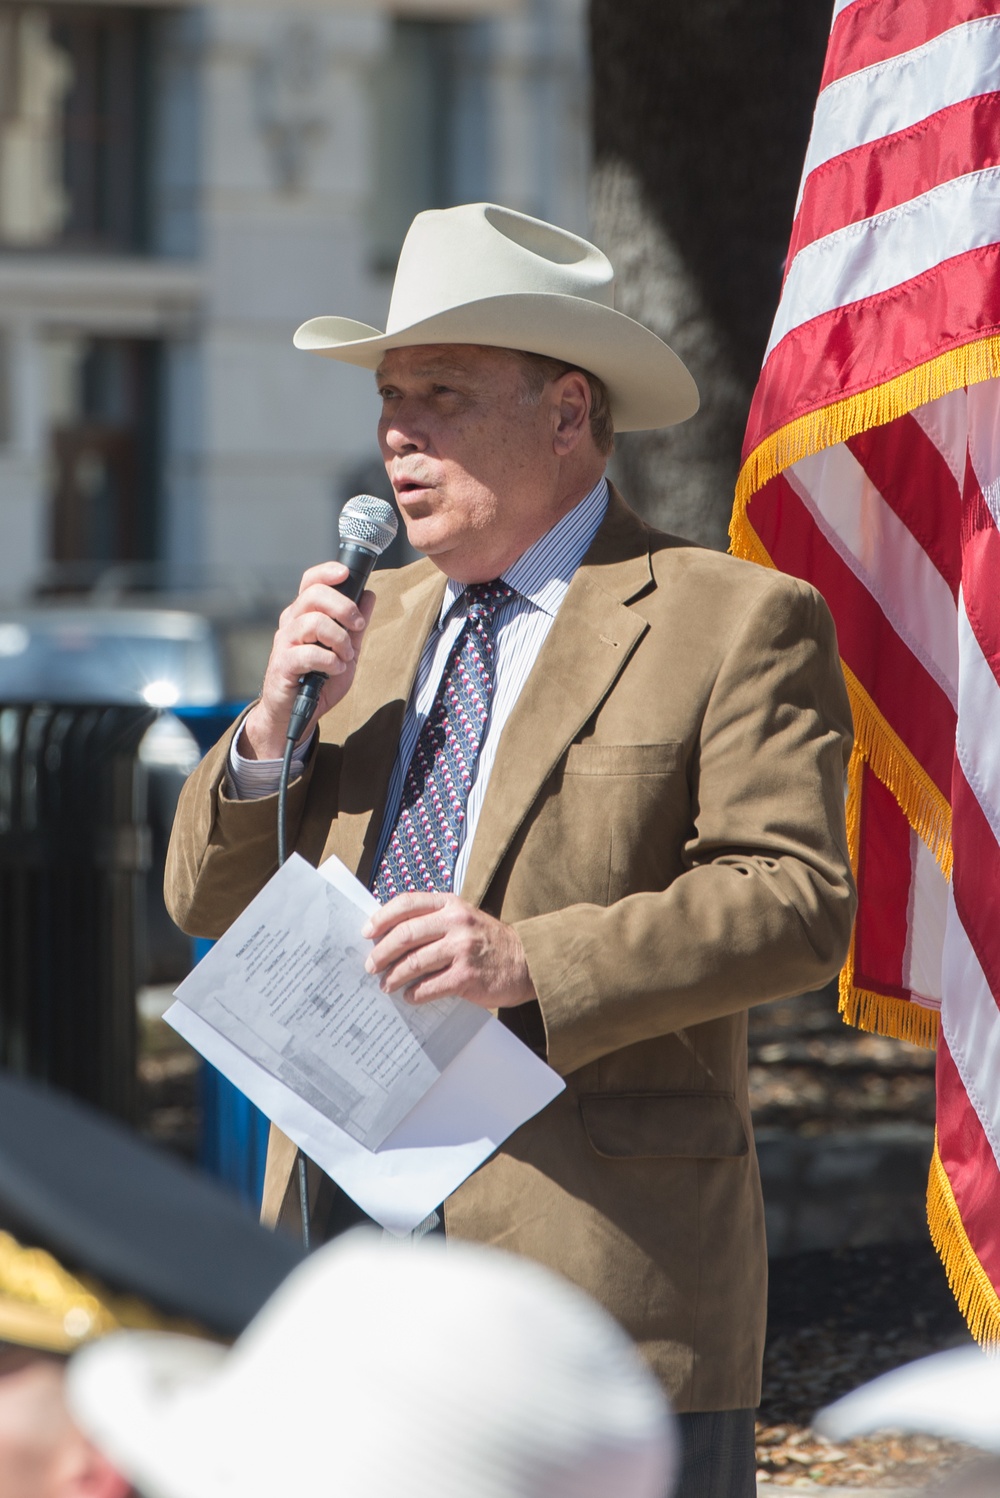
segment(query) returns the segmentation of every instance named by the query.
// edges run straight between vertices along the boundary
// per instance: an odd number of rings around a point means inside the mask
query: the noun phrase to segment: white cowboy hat
[[[698,409],[698,391],[692,376],[671,348],[641,324],[614,309],[614,271],[608,258],[588,241],[548,223],[497,205],[481,203],[419,213],[410,227],[400,253],[385,332],[348,318],[325,315],[308,320],[294,334],[295,347],[374,370],[387,349],[426,344],[461,343],[525,350],[561,360],[597,375],[608,388],[615,428],[622,431],[669,426],[688,419]]]
[[[1000,1452],[1000,1364],[976,1347],[963,1347],[930,1356],[898,1368],[849,1393],[820,1412],[813,1423],[819,1433],[835,1441],[890,1428],[912,1433],[927,1433],[972,1444],[989,1451]]]
[[[323,1248],[292,1275],[230,1351],[186,1337],[136,1332],[114,1335],[71,1360],[67,1385],[68,1402],[80,1426],[146,1498],[274,1498],[280,1494],[373,1498],[605,1498],[664,1498],[675,1467],[675,1438],[664,1396],[623,1332],[596,1303],[545,1269],[494,1250],[435,1242],[399,1245],[359,1230]]]

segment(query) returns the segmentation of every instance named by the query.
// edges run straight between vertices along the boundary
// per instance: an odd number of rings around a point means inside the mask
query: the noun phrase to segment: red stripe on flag
[[[1000,925],[996,915],[1000,894],[1000,845],[956,757],[952,787],[952,837],[954,852],[954,897],[957,911],[994,996],[1000,995]]]
[[[999,94],[990,93],[958,103],[927,117],[906,130],[848,150],[817,167],[808,177],[793,228],[786,263],[789,267],[802,247],[836,230],[904,203],[941,183],[1000,162],[1000,144],[995,126]]]
[[[828,541],[784,476],[779,474],[753,497],[747,515],[777,568],[809,580],[823,594],[837,622],[839,652],[892,727],[946,797],[950,789],[955,737],[955,713],[946,695],[897,634],[874,598]]]
[[[966,614],[983,655],[990,667],[996,680],[1000,683],[1000,606],[997,595],[997,581],[1000,577],[1000,538],[992,514],[983,497],[970,460],[967,465],[966,488],[962,519],[963,597]]]
[[[912,876],[911,834],[909,824],[893,795],[865,764],[863,768],[858,878],[859,902],[855,932],[854,983],[861,988],[910,1000],[910,990],[904,986],[904,968],[908,929],[908,909]]]
[[[882,497],[922,547],[947,582],[956,601],[962,576],[962,556],[960,540],[962,501],[958,484],[943,456],[913,416],[908,415],[850,438],[846,444]]]
[[[1000,1235],[997,1231],[997,1207],[1000,1176],[993,1151],[971,1104],[946,1042],[943,1028],[938,1041],[936,1069],[938,1152],[950,1183],[963,1226],[982,1267],[994,1286],[1000,1285]]]
[[[839,14],[832,28],[820,90],[841,77],[910,50],[961,23],[999,13],[998,0],[859,0]]]
[[[928,271],[875,296],[844,305],[811,320],[790,331],[772,351],[764,367],[751,405],[744,448],[744,457],[776,430],[798,417],[885,382],[946,351],[1000,331],[1000,244],[994,243],[939,263]]]

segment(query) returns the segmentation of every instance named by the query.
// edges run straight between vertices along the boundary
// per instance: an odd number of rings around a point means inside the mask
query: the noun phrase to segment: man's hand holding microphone
[[[338,589],[349,577],[347,566],[334,560],[309,568],[302,577],[297,597],[281,614],[264,679],[260,700],[245,720],[238,750],[249,759],[279,759],[283,756],[292,708],[301,690],[300,679],[313,671],[325,675],[313,713],[304,730],[310,732],[316,720],[344,698],[353,681],[364,632],[375,602],[373,593],[364,591],[358,604]]]
[[[397,534],[398,520],[391,505],[373,496],[360,494],[346,502],[339,519],[340,546],[337,559],[308,569],[303,575],[296,600],[281,614],[263,684],[261,698],[244,723],[238,750],[249,759],[281,759],[289,745],[302,741],[319,717],[343,699],[352,684],[362,637],[374,605],[374,596],[364,588],[379,556],[389,547]]]
[[[353,683],[364,632],[374,610],[374,594],[363,590],[377,558],[395,536],[397,518],[389,505],[369,496],[359,496],[347,503],[340,519],[341,546],[338,560],[320,564],[304,572],[298,595],[280,616],[259,702],[245,720],[237,748],[246,758],[285,759],[286,779],[291,745],[304,739],[318,719],[344,698]],[[363,934],[375,942],[366,964],[387,993],[396,993],[417,1004],[456,994],[487,1009],[521,1004],[536,997],[520,940],[513,928],[451,893],[418,891],[398,896],[372,916]],[[284,846],[284,815],[281,811],[279,843]]]

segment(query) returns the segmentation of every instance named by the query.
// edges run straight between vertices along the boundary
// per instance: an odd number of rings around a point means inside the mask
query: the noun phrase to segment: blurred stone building
[[[378,484],[374,388],[367,376],[293,351],[290,336],[300,319],[323,312],[341,312],[383,326],[398,247],[413,212],[466,200],[493,199],[586,232],[587,88],[583,0],[422,0],[418,8],[376,0],[168,5],[101,3],[13,4],[0,0],[0,601],[116,583],[187,591],[210,583],[280,597],[309,562],[332,553],[338,507],[349,493]]]

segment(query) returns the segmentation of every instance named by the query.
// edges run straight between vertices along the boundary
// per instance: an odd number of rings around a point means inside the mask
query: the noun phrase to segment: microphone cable
[[[349,500],[342,510],[338,524],[340,543],[337,560],[348,568],[348,577],[335,589],[358,603],[378,558],[394,539],[398,525],[396,514],[388,503],[373,496],[359,495]],[[277,852],[279,869],[287,859],[287,799],[292,761],[297,742],[314,714],[326,675],[315,670],[299,678],[299,690],[290,714],[279,780],[277,808]],[[306,1157],[300,1148],[297,1153],[297,1171],[303,1247],[308,1253],[312,1245]]]

